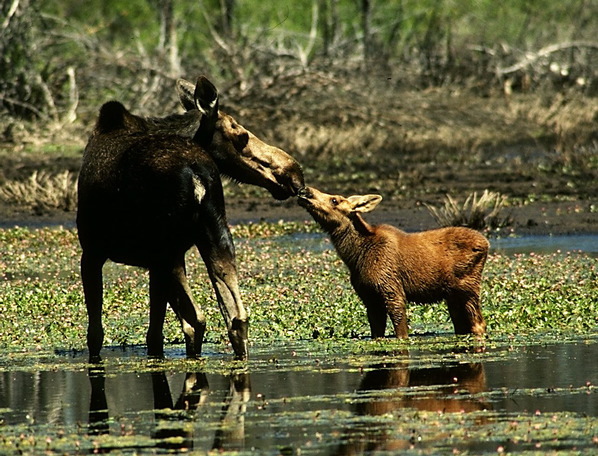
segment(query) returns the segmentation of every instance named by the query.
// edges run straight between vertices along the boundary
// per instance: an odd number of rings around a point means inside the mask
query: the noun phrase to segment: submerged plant
[[[77,200],[77,180],[75,175],[68,170],[58,174],[53,174],[43,171],[34,171],[30,177],[24,181],[9,181],[0,187],[0,197],[9,203],[31,208],[37,211],[49,209],[61,209],[67,211],[72,211],[76,208]]]
[[[503,217],[500,214],[506,203],[506,197],[497,192],[492,192],[486,189],[480,196],[475,192],[469,195],[463,204],[461,204],[449,195],[446,195],[443,207],[439,208],[431,205],[424,204],[440,226],[464,226],[479,230],[498,228],[504,227],[510,223],[509,217]]]

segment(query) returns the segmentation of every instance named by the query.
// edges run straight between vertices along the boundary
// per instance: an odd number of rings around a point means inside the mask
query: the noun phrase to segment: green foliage
[[[236,243],[243,299],[251,314],[250,339],[264,342],[280,340],[321,339],[346,339],[368,337],[369,330],[364,307],[351,288],[347,271],[324,236],[296,235],[238,238]],[[0,258],[0,313],[4,317],[0,329],[0,348],[15,350],[29,349],[33,347],[84,348],[86,318],[78,270],[79,250],[75,231],[66,229],[14,229],[0,230],[3,254]],[[489,257],[483,285],[482,309],[488,322],[490,335],[550,332],[577,333],[595,331],[598,296],[598,258],[572,254],[506,256],[494,254]],[[148,275],[140,269],[108,263],[104,268],[106,345],[143,344],[148,320]],[[190,281],[195,298],[204,307],[208,320],[208,341],[227,343],[226,335],[206,272],[198,254],[191,252],[188,259]],[[420,306],[412,304],[408,308],[412,332],[453,332],[444,304]],[[169,311],[165,332],[166,342],[181,343],[181,329],[173,314]],[[555,275],[555,265],[567,274]]]
[[[483,84],[500,82],[495,79],[497,67],[512,64],[549,44],[573,42],[577,45],[552,52],[539,63],[540,71],[525,65],[515,79],[529,74],[550,79],[553,75],[547,69],[552,62],[566,70],[566,77],[557,76],[558,82],[574,86],[582,79],[586,88],[592,85],[594,48],[592,43],[598,23],[598,10],[595,2],[554,2],[549,0],[496,2],[473,0],[393,0],[372,3],[366,16],[360,2],[320,0],[265,2],[255,0],[222,2],[218,1],[94,0],[83,2],[73,0],[41,1],[22,0],[13,15],[8,15],[12,2],[3,2],[0,26],[0,104],[11,116],[63,123],[73,122],[75,110],[78,117],[88,117],[90,107],[114,97],[149,111],[171,100],[173,79],[184,74],[208,73],[237,85],[241,96],[252,86],[264,87],[282,76],[293,75],[309,66],[342,73],[364,69],[371,74],[373,61],[387,76],[392,68],[400,69],[396,78],[424,87],[452,82],[464,83],[473,77]],[[171,7],[172,15],[164,14]]]

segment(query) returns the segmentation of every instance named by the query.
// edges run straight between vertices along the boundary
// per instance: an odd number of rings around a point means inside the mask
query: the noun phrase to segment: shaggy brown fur
[[[143,118],[132,114],[119,102],[109,102],[101,108],[97,123],[86,147],[79,176],[77,226],[82,249],[81,272],[89,321],[87,340],[91,360],[98,360],[104,337],[102,322],[102,267],[107,260],[147,268],[150,276],[150,322],[147,336],[148,354],[163,357],[163,323],[168,302],[178,316],[184,333],[187,356],[200,356],[206,323],[202,309],[192,298],[186,275],[185,254],[193,245],[197,247],[206,265],[236,357],[247,358],[248,318],[239,291],[233,240],[227,224],[221,174],[227,175],[238,181],[266,188],[276,199],[285,199],[296,194],[303,185],[301,166],[287,153],[262,141],[218,108],[218,90],[203,76],[195,84],[180,79],[177,86],[181,102],[188,112],[163,118]]]
[[[347,198],[340,196],[329,195],[312,188],[305,188],[299,194],[299,204],[306,208],[315,220],[329,235],[339,255],[350,271],[352,285],[366,306],[372,337],[384,337],[387,315],[391,318],[396,338],[407,338],[406,302],[430,303],[445,300],[447,304],[456,334],[485,334],[486,324],[480,310],[480,287],[483,268],[488,254],[489,244],[486,238],[475,230],[461,227],[451,227],[415,233],[407,233],[388,225],[371,226],[359,214],[373,210],[383,198],[378,195],[352,196]]]

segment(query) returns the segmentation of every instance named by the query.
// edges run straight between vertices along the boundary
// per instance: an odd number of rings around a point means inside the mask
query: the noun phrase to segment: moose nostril
[[[311,192],[308,187],[303,187],[299,189],[297,193],[297,196],[304,198],[311,198],[312,196]]]

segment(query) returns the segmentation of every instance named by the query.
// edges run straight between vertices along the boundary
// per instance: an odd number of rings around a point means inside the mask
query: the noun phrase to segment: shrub
[[[38,212],[50,209],[61,209],[65,211],[70,211],[75,210],[77,202],[77,188],[76,177],[69,170],[55,175],[42,171],[34,171],[30,177],[24,181],[9,181],[0,187],[0,197],[9,203],[31,208]]]
[[[462,205],[449,195],[446,195],[443,207],[439,208],[426,204],[424,204],[440,226],[464,226],[479,230],[498,228],[504,227],[510,223],[510,217],[502,217],[500,214],[506,202],[506,196],[499,194],[501,193],[485,190],[479,198],[476,192],[470,194]]]

